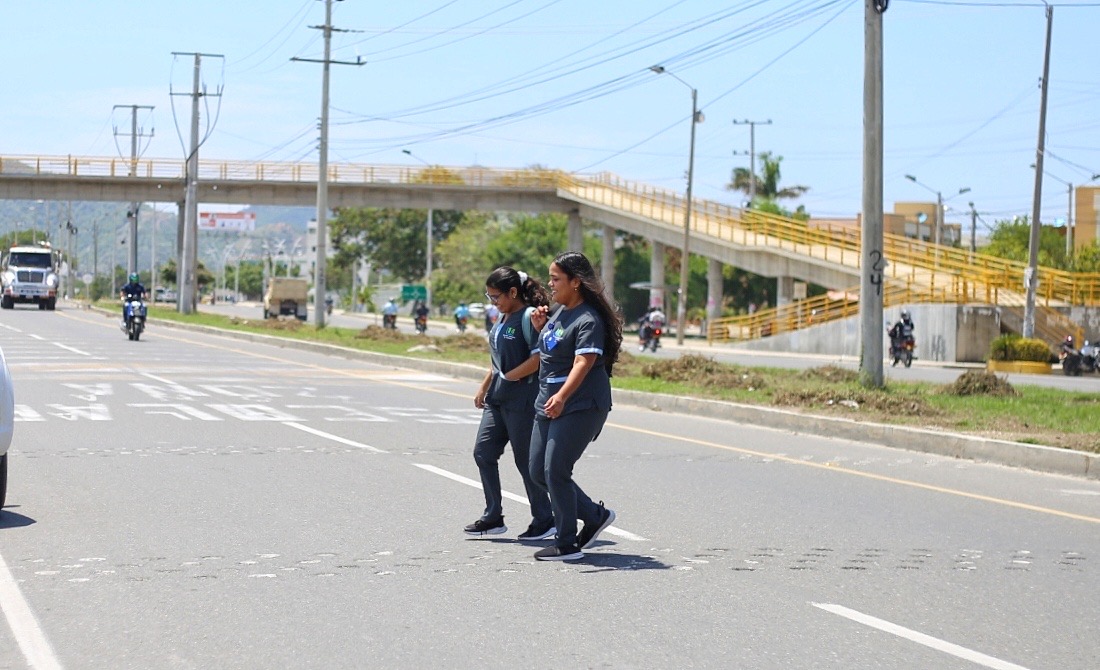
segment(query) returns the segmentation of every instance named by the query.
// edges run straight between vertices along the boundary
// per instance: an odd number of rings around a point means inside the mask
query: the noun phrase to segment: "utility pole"
[[[188,94],[169,93],[173,95],[187,95],[191,97],[192,111],[190,134],[190,147],[186,163],[187,169],[184,205],[183,230],[180,237],[182,241],[177,270],[178,298],[179,313],[190,314],[197,309],[197,275],[198,161],[200,143],[199,132],[199,98],[207,96],[221,96],[221,88],[215,93],[208,93],[201,89],[201,65],[203,57],[225,58],[219,54],[173,52],[172,56],[189,55],[194,59],[192,92]]]
[[[749,202],[751,207],[755,197],[756,189],[755,160],[755,125],[771,125],[773,120],[757,121],[747,120],[734,120],[733,125],[749,125],[750,129],[750,185]]]
[[[1049,3],[1046,7],[1046,36],[1043,72],[1041,83],[1041,99],[1035,169],[1035,181],[1032,214],[1030,225],[1029,250],[1029,263],[1024,275],[1026,293],[1025,312],[1022,335],[1026,338],[1033,338],[1035,330],[1035,305],[1037,284],[1039,280],[1037,269],[1040,235],[1040,218],[1043,172],[1043,162],[1045,150],[1045,134],[1052,28],[1053,8]]]
[[[968,203],[971,213],[970,249],[971,254],[976,253],[976,223],[978,214],[972,201]]]
[[[864,387],[882,388],[883,384],[883,283],[886,264],[883,249],[883,14],[887,10],[888,0],[864,0],[865,37],[863,119],[863,179],[862,202],[860,310],[861,338],[860,380]]]
[[[324,303],[327,291],[326,286],[327,234],[328,197],[327,180],[328,150],[328,124],[330,64],[356,65],[361,66],[366,63],[359,57],[353,62],[331,60],[331,37],[333,32],[351,32],[347,30],[335,29],[332,25],[332,7],[334,0],[323,0],[325,4],[325,23],[321,26],[309,26],[323,31],[324,43],[324,56],[322,60],[293,57],[291,61],[320,62],[323,66],[319,153],[318,169],[316,254],[314,284],[314,323],[317,328],[323,328],[325,324],[325,314]]]
[[[138,127],[137,117],[139,109],[153,110],[154,106],[144,105],[115,105],[113,109],[127,108],[131,109],[131,129],[130,134],[131,146],[129,177],[137,177],[138,140],[145,137],[153,138],[153,130],[147,136]],[[138,228],[138,214],[140,203],[131,201],[130,205],[129,228],[129,252],[127,268],[127,274],[137,272]],[[117,127],[113,133],[118,137]]]

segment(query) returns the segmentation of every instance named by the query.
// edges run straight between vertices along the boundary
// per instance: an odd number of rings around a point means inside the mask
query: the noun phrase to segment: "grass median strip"
[[[706,357],[686,353],[676,359],[638,358],[624,350],[611,383],[621,389],[714,399],[872,422],[930,428],[1013,441],[1100,453],[1100,393],[1081,393],[1035,386],[1009,386],[1004,380],[984,371],[969,370],[951,385],[894,382],[883,389],[867,389],[859,384],[857,372],[830,365],[801,371],[720,363]],[[488,348],[483,335],[471,333],[429,337],[392,331],[372,325],[362,329],[327,327],[321,330],[293,319],[243,319],[203,313],[184,315],[165,308],[152,308],[149,315],[154,318],[331,344],[384,354],[481,365],[486,364]]]

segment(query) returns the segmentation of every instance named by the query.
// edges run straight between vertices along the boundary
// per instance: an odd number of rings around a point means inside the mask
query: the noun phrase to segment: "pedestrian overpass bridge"
[[[690,252],[708,258],[708,337],[713,340],[752,338],[850,314],[857,297],[861,269],[859,229],[854,227],[822,226],[695,198],[690,223]],[[569,218],[569,248],[581,249],[583,220],[603,226],[604,239],[613,239],[614,230],[647,237],[654,246],[651,285],[664,286],[664,250],[683,246],[685,198],[674,191],[625,180],[609,173],[585,175],[547,169],[329,164],[327,178],[329,207],[374,207],[566,213]],[[29,156],[0,156],[0,198],[22,200],[67,200],[183,203],[186,168],[184,160]],[[925,302],[993,304],[1003,307],[1009,320],[1022,313],[1025,264],[889,234],[884,236],[884,299],[887,305]],[[319,166],[313,163],[229,161],[199,160],[197,192],[200,203],[315,206]],[[1057,341],[1075,327],[1052,308],[1070,305],[1100,305],[1100,273],[1081,274],[1041,267],[1038,302],[1043,314],[1037,321],[1040,336]],[[724,263],[777,280],[778,307],[746,317],[718,318],[721,303],[721,268]],[[793,302],[794,279],[837,289],[843,297]],[[605,283],[613,285],[613,245],[606,244],[600,264]]]

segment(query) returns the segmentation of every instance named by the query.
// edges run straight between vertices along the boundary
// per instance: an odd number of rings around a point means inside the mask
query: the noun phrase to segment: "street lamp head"
[[[408,149],[402,149],[402,153],[403,153],[410,156],[412,155],[412,152]]]
[[[659,65],[655,65],[648,68],[653,72],[658,74],[662,74],[666,72],[664,66]]]
[[[904,175],[907,180],[914,182],[918,181],[917,180],[915,176],[909,174],[905,174],[907,175]]]
[[[971,191],[971,187],[964,187],[959,190],[958,194],[964,194]]]

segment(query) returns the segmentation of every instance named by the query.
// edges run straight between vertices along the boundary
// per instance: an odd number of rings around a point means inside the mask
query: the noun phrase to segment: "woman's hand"
[[[548,311],[548,306],[540,306],[535,308],[531,315],[531,321],[532,325],[536,331],[541,331],[545,326],[549,318]]]
[[[555,419],[559,417],[564,409],[565,401],[561,398],[560,394],[554,394],[548,398],[544,405],[544,413],[551,419]]]

